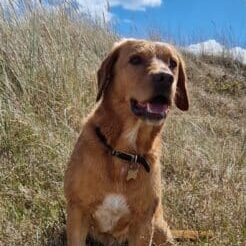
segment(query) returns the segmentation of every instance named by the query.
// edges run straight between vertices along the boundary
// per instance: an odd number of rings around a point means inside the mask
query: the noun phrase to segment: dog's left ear
[[[119,48],[118,46],[114,48],[113,49],[103,61],[97,73],[98,92],[97,94],[96,101],[99,101],[108,87],[110,83],[113,79],[114,74],[113,73],[114,65],[116,62],[119,55]]]
[[[184,111],[188,110],[189,108],[189,101],[187,91],[187,87],[186,85],[187,81],[187,77],[185,69],[185,64],[181,55],[178,55],[179,59],[179,65],[178,78],[176,90],[175,99],[175,103],[178,108]]]

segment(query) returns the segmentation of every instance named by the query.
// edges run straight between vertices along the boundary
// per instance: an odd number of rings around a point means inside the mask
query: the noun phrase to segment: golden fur
[[[173,100],[180,110],[187,110],[189,105],[186,88],[186,79],[184,63],[179,53],[169,44],[130,39],[117,43],[103,62],[98,72],[98,93],[97,98],[98,102],[95,108],[86,119],[81,133],[71,156],[65,176],[65,194],[67,201],[67,238],[69,246],[85,246],[85,240],[88,234],[98,239],[106,245],[114,245],[127,239],[129,246],[149,246],[152,242],[156,245],[168,245],[173,243],[173,238],[170,230],[163,218],[161,173],[160,166],[161,135],[164,119],[154,121],[137,117],[130,109],[130,98],[135,98],[140,102],[148,100],[153,94],[153,88],[150,75],[161,70],[171,74],[174,78],[170,93],[168,95],[171,104]],[[130,164],[109,154],[95,133],[95,127],[100,127],[108,142],[113,148],[124,152],[142,154],[150,163],[150,173],[146,172],[143,167],[139,165],[136,179],[127,180],[126,176],[129,170]],[[129,58],[136,54],[140,55],[144,62],[137,67],[129,63]],[[169,69],[170,58],[176,61],[176,67]],[[175,231],[173,235],[185,235],[179,231]],[[185,237],[196,237],[196,234],[189,234]]]

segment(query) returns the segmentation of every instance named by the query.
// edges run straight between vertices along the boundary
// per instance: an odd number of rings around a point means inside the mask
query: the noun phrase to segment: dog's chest
[[[117,228],[119,229],[123,231],[127,229],[127,223],[124,223],[124,218],[128,217],[130,213],[129,207],[126,199],[123,195],[119,194],[109,194],[107,195],[106,195],[103,201],[96,209],[95,214],[94,212],[94,217],[97,222],[98,225],[101,232],[106,233],[112,233],[116,228],[117,227],[119,227],[119,224],[122,224],[122,228]]]

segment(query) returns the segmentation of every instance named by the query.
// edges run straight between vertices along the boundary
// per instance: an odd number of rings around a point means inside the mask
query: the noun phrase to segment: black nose
[[[160,93],[165,92],[170,93],[171,91],[171,87],[174,80],[173,76],[171,74],[162,72],[157,73],[153,74],[152,75],[152,80],[154,88],[155,93]]]
[[[162,82],[166,84],[166,86],[171,86],[171,85],[173,82],[173,76],[171,74],[163,72],[160,72],[152,74],[152,79],[154,83]]]

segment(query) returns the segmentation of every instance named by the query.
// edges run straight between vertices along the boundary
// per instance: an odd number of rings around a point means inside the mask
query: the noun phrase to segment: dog
[[[173,103],[182,111],[187,111],[189,107],[189,102],[187,90],[187,79],[184,62],[179,52],[169,44],[143,40],[127,39],[116,43],[108,55],[103,61],[97,73],[98,90],[96,106],[85,120],[82,130],[71,156],[65,175],[64,189],[67,202],[67,240],[69,246],[85,246],[87,236],[95,238],[105,245],[119,245],[124,242],[128,242],[128,246],[173,245],[175,237],[184,235],[188,238],[197,237],[197,232],[176,231],[172,233],[163,217],[161,171],[160,161],[161,145],[161,135],[164,123]]]

